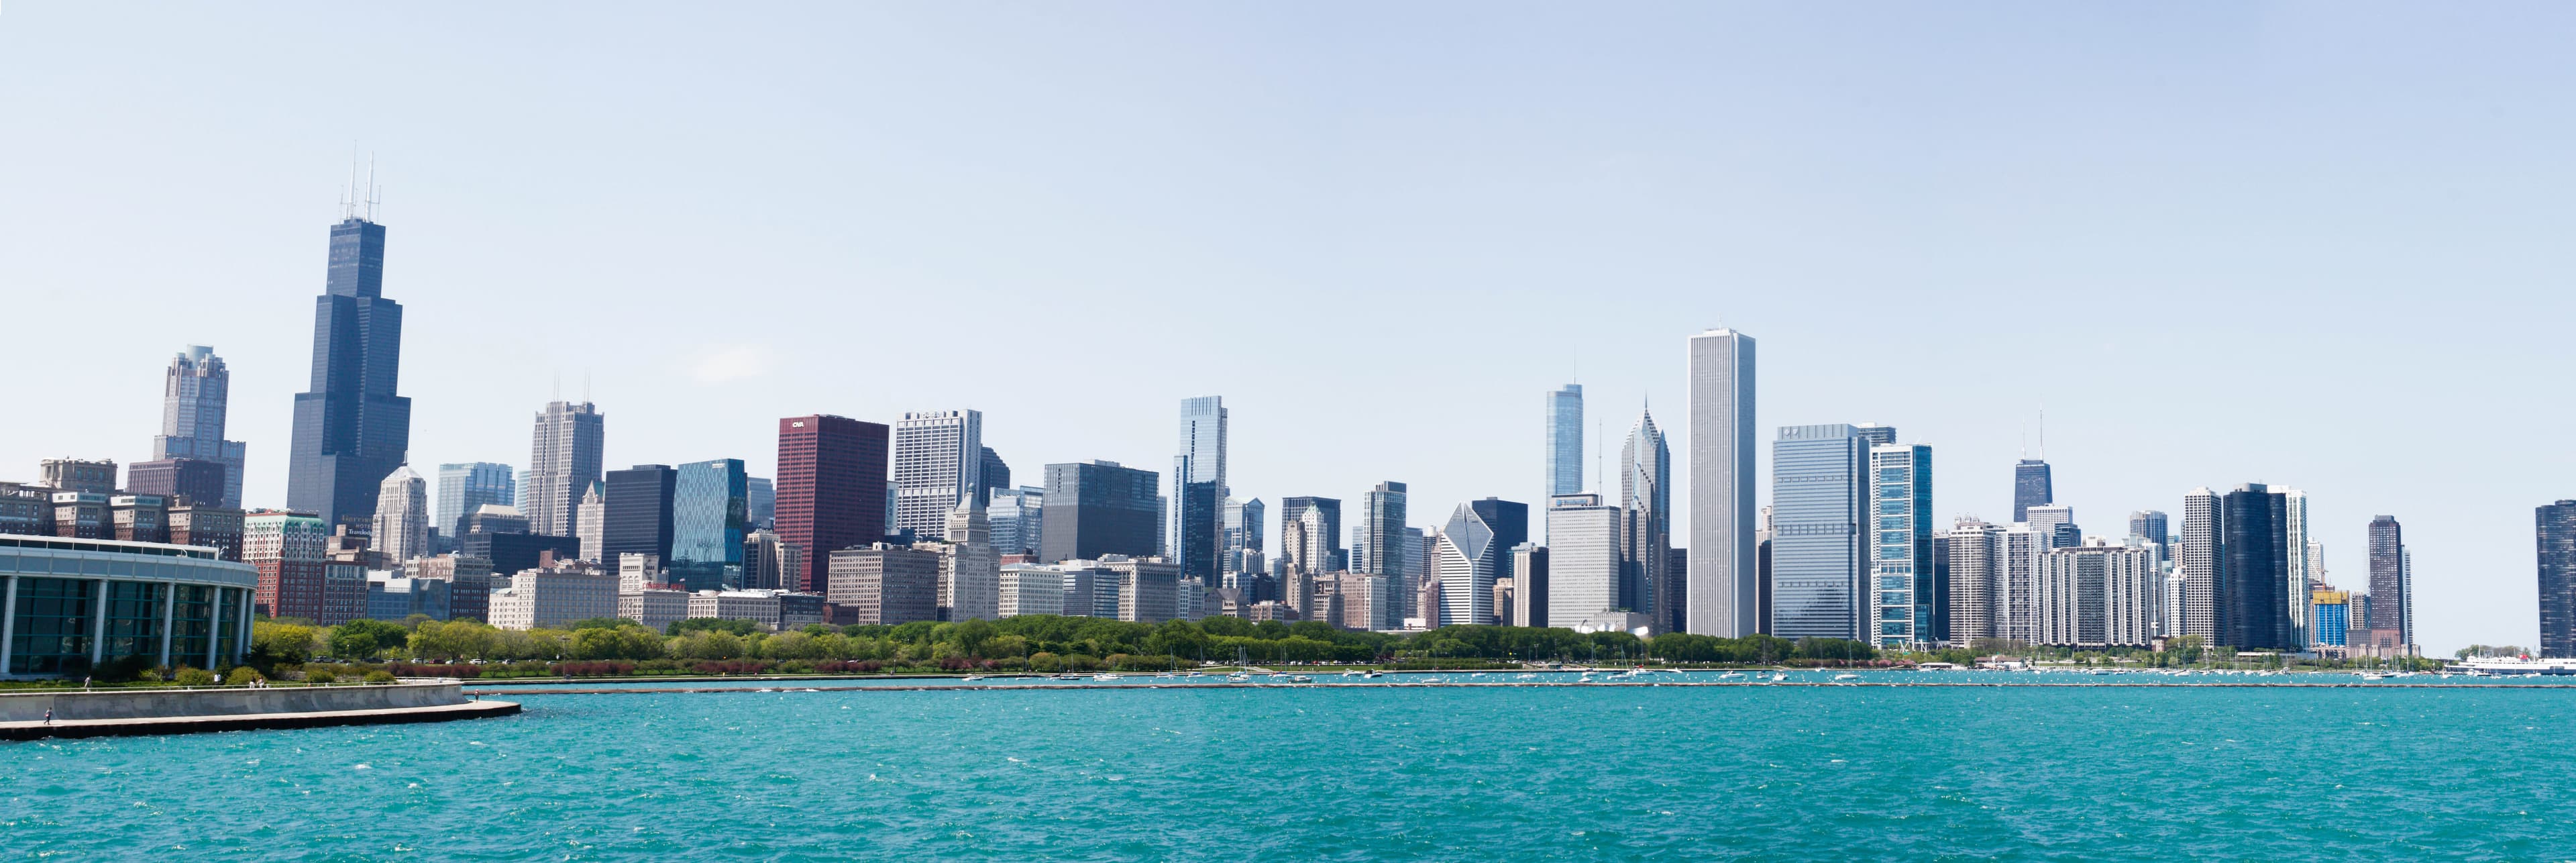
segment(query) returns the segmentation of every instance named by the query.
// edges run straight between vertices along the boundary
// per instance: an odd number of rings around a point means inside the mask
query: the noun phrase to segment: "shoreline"
[[[1114,691],[1190,689],[1338,689],[1437,688],[1651,687],[1960,688],[2081,688],[2232,689],[2255,688],[2294,689],[2432,689],[2469,691],[2576,689],[2576,682],[2493,685],[2473,684],[2357,682],[2342,683],[2170,682],[2117,683],[2097,682],[2055,682],[1765,681],[1640,682],[1636,681],[1535,681],[1441,682],[1355,684],[1228,682],[1190,683],[971,685],[897,685],[770,687],[666,687],[523,689],[504,692],[466,689],[468,695],[721,694],[775,694],[812,692],[1047,691]]]

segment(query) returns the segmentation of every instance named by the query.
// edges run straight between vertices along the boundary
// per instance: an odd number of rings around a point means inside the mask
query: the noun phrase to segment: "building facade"
[[[316,621],[324,616],[326,550],[330,529],[321,519],[310,514],[264,510],[247,514],[244,519],[243,558],[256,572],[256,606],[260,612],[275,617],[299,617]]]
[[[749,509],[749,479],[741,459],[719,459],[679,465],[674,471],[671,520],[672,534],[670,565],[675,580],[693,591],[745,588],[744,557],[747,539],[754,528]]]
[[[1171,477],[1167,556],[1181,565],[1183,576],[1214,581],[1221,574],[1222,528],[1222,505],[1231,495],[1227,477],[1228,412],[1217,395],[1182,399],[1178,424],[1178,448]]]
[[[287,499],[289,509],[314,513],[325,523],[366,525],[372,517],[380,480],[407,461],[410,400],[397,394],[402,325],[402,306],[382,295],[386,229],[353,211],[331,229],[326,292],[316,299],[313,356],[309,390],[295,395]]]
[[[1865,592],[1871,621],[1866,627],[1868,640],[1885,649],[1911,649],[1949,642],[1948,598],[1949,575],[1934,552],[1932,448],[1926,444],[1873,444],[1868,453],[1868,518],[1870,584]]]
[[[2576,658],[2576,500],[2561,500],[2535,508],[2535,527],[2537,562],[2538,618],[2541,656],[2551,658]]]
[[[1544,467],[1543,491],[1549,500],[1558,495],[1576,494],[1584,491],[1584,398],[1581,384],[1568,384],[1545,394]]]
[[[1689,339],[1689,419],[1690,523],[1687,546],[1691,554],[1685,594],[1687,632],[1701,635],[1737,637],[1753,634],[1762,626],[1757,581],[1755,510],[1756,340],[1739,332],[1719,328]]]
[[[1619,463],[1621,475],[1618,507],[1624,522],[1619,535],[1623,568],[1618,607],[1648,615],[1656,632],[1680,631],[1687,585],[1682,573],[1671,572],[1671,485],[1670,452],[1665,437],[1648,413],[1642,413],[1623,444]]]
[[[218,492],[212,497],[191,497],[197,503],[234,508],[240,507],[246,444],[225,439],[229,388],[229,370],[209,346],[191,345],[174,357],[165,375],[164,406],[160,432],[152,441],[153,461],[188,459],[217,465],[221,474]]]
[[[372,537],[379,555],[388,565],[399,566],[403,561],[434,553],[430,543],[432,514],[429,505],[427,481],[405,464],[381,480],[372,528]]]
[[[592,402],[552,401],[535,415],[528,478],[521,492],[524,498],[519,508],[529,519],[533,533],[557,536],[576,535],[577,509],[586,491],[604,477],[604,416]]]
[[[515,507],[517,491],[513,468],[505,464],[487,462],[444,463],[438,466],[438,480],[431,529],[451,541],[466,533],[462,523],[465,516],[487,503]]]
[[[87,676],[98,667],[140,656],[156,666],[213,669],[241,662],[247,650],[258,576],[254,566],[220,559],[214,550],[200,547],[104,540],[77,540],[0,535],[0,619],[8,633],[0,642],[0,677],[23,678]]]
[[[805,569],[798,589],[812,593],[826,593],[832,551],[876,543],[885,535],[887,526],[889,427],[828,414],[782,418],[779,422],[776,533],[796,548]]]
[[[834,550],[829,553],[827,600],[847,612],[856,625],[889,625],[937,619],[941,556],[938,552],[880,542],[869,546]]]
[[[1532,572],[1531,619],[1573,621],[1608,611],[1625,611],[1621,587],[1626,563],[1623,533],[1628,521],[1620,507],[1605,503],[1597,493],[1577,493],[1551,497],[1546,520],[1547,544],[1528,560],[1535,567],[1543,562],[1544,573]],[[1514,577],[1518,581],[1519,552],[1515,552]],[[1543,580],[1543,592],[1535,585]]]
[[[2411,597],[2407,566],[2407,550],[2403,540],[2402,525],[2393,516],[2377,515],[2368,525],[2368,546],[2371,605],[2367,628],[2372,631],[2371,639],[2374,644],[2412,645]]]
[[[1869,442],[1854,425],[1843,424],[1783,426],[1773,448],[1772,633],[1785,638],[1861,638],[1865,576],[1871,551],[1862,527],[1869,502]]]
[[[1044,520],[1046,526],[1038,559],[1043,562],[1097,558],[1113,554],[1143,557],[1160,555],[1157,527],[1161,512],[1158,475],[1152,471],[1127,468],[1114,461],[1091,461],[1045,465]]]
[[[2050,465],[2042,459],[2022,459],[2015,464],[2014,485],[2014,523],[2029,523],[2028,511],[2031,507],[2053,505],[2053,480]]]
[[[603,563],[616,560],[626,554],[647,554],[663,561],[671,560],[674,535],[673,512],[677,472],[667,465],[647,464],[607,473],[604,483],[604,516],[600,559]]]
[[[2162,591],[2161,571],[2153,545],[2112,546],[2098,541],[2073,547],[2051,548],[2041,553],[2036,602],[2040,611],[2037,644],[2084,649],[2149,646],[2156,635],[2157,607]]]
[[[906,412],[893,427],[893,480],[896,490],[896,508],[889,534],[909,530],[917,540],[937,540],[943,537],[949,512],[983,491],[981,413],[974,410]]]

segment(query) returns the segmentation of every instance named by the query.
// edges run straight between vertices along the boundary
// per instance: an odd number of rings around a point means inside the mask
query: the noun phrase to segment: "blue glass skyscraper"
[[[1863,576],[1870,558],[1863,527],[1869,492],[1868,473],[1869,441],[1851,424],[1783,426],[1774,445],[1774,475],[1772,557],[1772,634],[1791,639],[1809,637],[1862,638]]]
[[[1171,494],[1170,523],[1166,527],[1172,556],[1182,567],[1182,577],[1202,578],[1213,584],[1219,574],[1221,506],[1229,494],[1226,477],[1227,411],[1218,395],[1182,399],[1178,431],[1179,450],[1174,460]]]
[[[465,516],[485,504],[513,506],[517,490],[511,465],[486,462],[442,464],[438,466],[438,482],[432,527],[438,533],[452,540],[466,533],[462,525]]]
[[[1583,490],[1583,424],[1584,408],[1582,387],[1577,383],[1547,393],[1545,438],[1546,452],[1546,497],[1579,493]]]
[[[330,232],[326,292],[316,300],[313,358],[308,392],[295,395],[287,500],[290,509],[318,514],[327,524],[366,524],[373,518],[380,481],[407,461],[410,399],[396,394],[403,308],[381,295],[386,229],[352,210]]]
[[[677,466],[673,487],[672,510],[673,537],[669,564],[673,578],[694,590],[741,586],[745,539],[753,528],[749,513],[749,482],[742,459],[719,459]]]
[[[1874,642],[1883,648],[1908,649],[1949,639],[1947,571],[1936,565],[1933,532],[1932,485],[1932,450],[1928,445],[1883,443],[1870,448],[1871,552],[1872,606],[1875,610]]]

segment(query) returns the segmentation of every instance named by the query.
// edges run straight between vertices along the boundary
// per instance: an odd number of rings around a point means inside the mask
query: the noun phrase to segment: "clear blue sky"
[[[2532,506],[2576,494],[2567,383],[2576,7],[2542,4],[1407,4],[111,5],[15,0],[0,23],[0,314],[16,331],[0,476],[31,479],[42,456],[145,457],[167,357],[186,343],[212,343],[234,366],[233,436],[250,442],[250,503],[282,504],[291,400],[307,375],[312,304],[353,147],[377,154],[390,244],[386,292],[408,307],[403,391],[414,398],[413,461],[527,461],[529,418],[560,380],[603,405],[612,465],[741,457],[768,471],[776,416],[822,411],[887,422],[906,409],[980,408],[989,441],[1027,478],[1044,462],[1105,457],[1168,471],[1178,398],[1221,393],[1233,411],[1233,484],[1240,495],[1355,497],[1382,478],[1412,482],[1415,523],[1438,523],[1459,500],[1539,494],[1542,392],[1580,373],[1612,453],[1645,399],[1682,435],[1684,337],[1721,321],[1761,339],[1761,424],[1879,421],[1936,448],[1939,512],[2008,518],[2010,465],[2044,402],[2060,497],[2092,532],[2118,535],[2131,509],[2175,510],[2187,489],[2263,480],[2309,490],[2334,581],[2365,587],[2364,526],[2373,513],[2398,515],[2416,555],[2421,640],[2431,648],[2535,640]]]

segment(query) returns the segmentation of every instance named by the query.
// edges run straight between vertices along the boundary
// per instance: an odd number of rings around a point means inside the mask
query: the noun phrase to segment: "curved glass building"
[[[155,543],[0,535],[0,676],[18,678],[86,675],[93,668],[127,657],[147,657],[159,666],[212,668],[238,663],[246,650],[256,573],[249,564],[221,560],[215,548]]]

